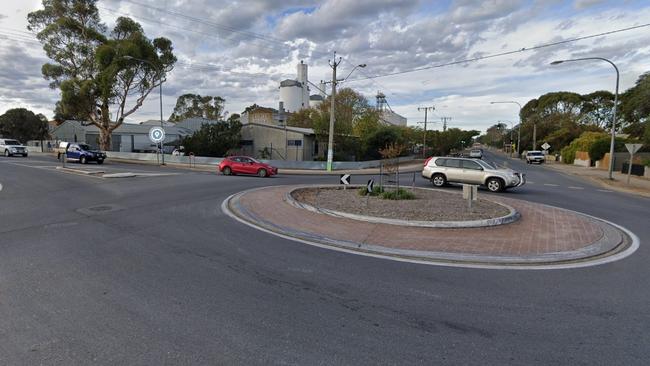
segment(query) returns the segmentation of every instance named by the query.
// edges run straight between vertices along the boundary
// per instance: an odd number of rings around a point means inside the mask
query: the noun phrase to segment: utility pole
[[[443,132],[446,131],[447,127],[447,121],[451,121],[452,119],[452,117],[441,117],[441,121],[443,122]]]
[[[533,125],[533,150],[536,150],[536,124],[534,120]]]
[[[426,158],[426,147],[427,147],[426,143],[427,123],[428,111],[431,110],[431,111],[435,110],[435,106],[430,106],[428,107],[417,107],[418,111],[424,110],[425,114],[424,123],[423,144],[423,148],[422,155],[423,153],[423,158]]]
[[[332,88],[331,99],[330,116],[329,135],[328,142],[327,165],[327,171],[332,171],[333,159],[333,138],[334,134],[335,112],[335,102],[336,92],[337,78],[336,74],[337,70],[337,66],[341,63],[342,60],[340,56],[337,62],[336,57],[336,52],[334,52],[334,58],[328,62],[331,67],[333,71],[332,78]]]

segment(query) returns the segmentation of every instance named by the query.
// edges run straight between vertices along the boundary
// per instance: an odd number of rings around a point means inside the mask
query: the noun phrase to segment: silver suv
[[[28,157],[28,152],[27,147],[23,146],[18,140],[12,139],[0,139],[0,153],[3,153],[6,157],[10,157],[16,155],[21,155],[24,157]]]
[[[525,175],[511,169],[501,168],[482,160],[464,158],[442,157],[433,157],[428,159],[422,172],[423,177],[430,180],[434,186],[441,187],[448,183],[459,183],[483,185],[489,190],[493,192],[499,192],[509,188],[522,186],[525,182]]]

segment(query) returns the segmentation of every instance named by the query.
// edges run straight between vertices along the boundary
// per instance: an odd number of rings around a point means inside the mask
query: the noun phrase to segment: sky
[[[358,69],[339,87],[350,87],[362,93],[373,105],[378,91],[383,92],[394,111],[408,118],[408,125],[416,126],[425,119],[418,107],[434,107],[427,129],[441,129],[441,117],[452,117],[447,126],[484,131],[496,122],[517,123],[518,107],[514,104],[490,104],[491,101],[516,101],[523,104],[548,92],[569,91],[583,94],[598,90],[614,91],[616,78],[614,68],[602,61],[573,62],[555,66],[548,65],[553,60],[587,57],[602,57],[612,60],[620,68],[620,92],[633,86],[639,75],[650,70],[650,26],[527,51],[536,46],[609,32],[650,23],[650,3],[646,0],[572,0],[444,0],[440,1],[400,0],[259,0],[237,1],[195,0],[104,0],[97,3],[102,21],[111,29],[117,17],[128,16],[140,23],[149,38],[164,37],[171,39],[178,62],[163,85],[163,114],[166,119],[172,113],[177,97],[186,93],[220,96],[226,99],[225,111],[238,114],[252,104],[278,108],[280,80],[296,78],[296,64],[302,60],[309,65],[309,80],[314,83],[332,78],[329,63],[334,51],[343,59],[338,68],[338,76],[346,76],[357,64],[366,64],[365,69]],[[51,89],[39,70],[48,60],[34,35],[27,31],[26,14],[42,7],[39,0],[3,0],[0,16],[0,112],[12,108],[27,108],[51,118],[60,92]],[[152,92],[144,104],[127,122],[159,118],[158,94]],[[439,66],[473,58],[518,50],[522,51],[475,61]]]

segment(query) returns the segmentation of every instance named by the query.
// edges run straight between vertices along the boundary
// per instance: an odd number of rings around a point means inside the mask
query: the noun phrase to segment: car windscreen
[[[499,167],[494,161],[481,160],[476,161],[485,168],[490,169],[498,169]]]
[[[528,152],[528,155],[531,156],[543,156],[543,153],[541,152]]]
[[[85,144],[79,144],[79,148],[83,149],[81,150],[87,150],[85,151],[91,150],[90,146]]]
[[[5,145],[20,145],[20,142],[16,140],[5,140]]]

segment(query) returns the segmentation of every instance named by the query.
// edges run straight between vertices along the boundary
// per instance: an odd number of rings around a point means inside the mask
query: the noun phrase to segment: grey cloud
[[[583,10],[588,8],[594,6],[598,5],[604,2],[604,0],[576,0],[574,3],[574,8],[578,10]]]
[[[359,28],[359,25],[376,19],[380,14],[393,11],[406,11],[417,4],[416,0],[395,1],[391,0],[361,0],[351,1],[329,0],[319,7],[313,13],[297,12],[287,16],[281,21],[277,28],[278,34],[286,38],[305,38],[319,42],[325,42],[342,36],[346,38],[354,35],[354,31]]]
[[[521,0],[487,0],[478,2],[471,0],[457,0],[452,4],[451,17],[452,21],[456,23],[467,23],[501,18],[506,16],[520,7],[522,3]]]

